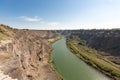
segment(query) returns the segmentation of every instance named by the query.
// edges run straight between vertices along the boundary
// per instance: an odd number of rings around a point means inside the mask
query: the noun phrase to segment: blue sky
[[[18,28],[22,28],[39,29],[78,29],[85,28],[83,29],[100,28],[120,28],[120,0],[0,0],[0,23],[6,24],[13,27]]]

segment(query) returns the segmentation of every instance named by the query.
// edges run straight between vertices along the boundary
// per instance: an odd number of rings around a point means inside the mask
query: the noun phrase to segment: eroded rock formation
[[[21,30],[13,29],[14,35],[9,38],[8,38],[5,40],[1,40],[0,47],[0,67],[1,65],[0,70],[2,70],[3,71],[5,75],[9,75],[11,78],[21,80],[58,80],[60,79],[51,69],[48,63],[49,54],[51,49],[52,49],[49,42],[48,43],[48,39],[52,37],[52,33],[49,31],[45,31],[27,30]]]

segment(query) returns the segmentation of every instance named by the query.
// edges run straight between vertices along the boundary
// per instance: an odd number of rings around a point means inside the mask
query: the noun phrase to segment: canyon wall
[[[120,40],[119,42],[120,38],[120,29],[103,30],[98,30],[94,29],[92,30],[66,30],[61,33],[64,35],[66,35],[71,37],[71,38],[76,36],[80,38],[81,40],[85,40],[85,41],[87,45],[88,46],[96,49],[101,51],[105,51],[105,52],[110,54],[114,56],[120,56]]]
[[[0,40],[0,70],[4,72],[5,75],[9,75],[11,78],[21,80],[60,80],[60,78],[54,73],[50,67],[49,63],[48,62],[49,55],[52,49],[50,43],[49,44],[48,39],[52,38],[53,35],[51,31],[47,31],[31,30],[25,30],[11,29],[9,26],[5,27],[5,25],[0,25],[0,34],[2,34],[2,37],[6,36],[6,38]],[[10,33],[8,32],[12,32],[11,36]]]

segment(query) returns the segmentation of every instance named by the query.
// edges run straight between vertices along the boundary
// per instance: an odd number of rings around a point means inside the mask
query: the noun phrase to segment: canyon
[[[51,36],[53,36],[51,31],[45,31],[47,30],[42,31],[38,30],[26,30],[28,29],[21,30],[10,28],[9,26],[1,24],[0,27],[0,62],[0,70],[5,74],[3,75],[8,75],[10,77],[14,80],[14,79],[21,80],[60,80],[60,79],[53,71],[50,67],[49,60],[48,62],[49,55],[52,49],[49,41],[47,41],[53,37]],[[3,80],[8,80],[6,79],[0,79]]]
[[[103,58],[105,58],[106,63],[111,64],[116,66],[117,64],[117,69],[119,72],[120,66],[120,40],[119,42],[120,36],[120,31],[119,29],[105,30],[36,30],[22,29],[18,29],[12,28],[6,25],[2,24],[0,24],[0,77],[1,75],[0,80],[63,80],[62,76],[58,73],[53,65],[54,64],[53,55],[52,56],[54,49],[53,51],[52,43],[63,37],[64,37],[70,42],[70,46],[73,50],[74,48],[77,49],[77,48],[79,49],[73,52],[76,52],[77,56],[81,58],[80,54],[81,55],[87,55],[87,53],[92,53],[85,58],[83,60],[83,58],[81,59],[85,62],[87,61],[88,64],[95,62],[91,60],[90,59],[100,59],[97,61],[104,60]],[[113,72],[113,69],[108,72],[113,74],[109,74],[110,76],[113,75],[112,77],[115,77],[114,79],[119,80],[120,75],[118,74],[117,74],[114,76],[112,70]],[[89,60],[87,60],[90,55],[91,57],[91,54],[95,56],[92,56]],[[78,53],[80,49],[82,53],[78,54]],[[78,60],[79,61],[80,60],[76,59],[74,60]],[[71,46],[76,46],[74,47]],[[68,54],[63,54],[66,55]]]

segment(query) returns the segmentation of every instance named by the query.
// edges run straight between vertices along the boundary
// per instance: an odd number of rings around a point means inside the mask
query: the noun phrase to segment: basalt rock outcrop
[[[104,56],[108,56],[110,61],[114,62],[115,63],[120,65],[120,29],[116,29],[104,30],[105,29],[101,30],[103,29],[99,30],[94,29],[92,30],[69,30],[61,31],[61,34],[65,35],[70,38],[79,38],[81,42],[79,43],[83,45],[84,44],[86,44],[86,46],[96,49],[98,52],[101,51],[103,52],[101,53],[100,54]]]
[[[48,63],[49,53],[50,53],[52,48],[51,47],[49,42],[48,41],[49,38],[52,38],[53,35],[51,31],[47,31],[31,30],[24,30],[12,29],[9,27],[4,26],[6,25],[0,25],[0,27],[3,27],[0,30],[1,31],[0,34],[4,35],[2,37],[6,36],[6,38],[0,40],[0,70],[4,72],[5,75],[9,75],[11,78],[19,80],[60,80],[60,78],[53,72]],[[11,31],[12,33],[13,34],[9,35]]]
[[[120,38],[120,29],[116,29],[104,30],[105,29],[101,30],[103,29],[99,30],[94,29],[92,30],[66,30],[61,33],[64,35],[66,35],[71,37],[71,38],[76,36],[80,38],[81,40],[85,40],[87,45],[90,47],[94,48],[101,51],[105,51],[105,52],[109,53],[114,56],[120,56],[120,40],[119,42]]]

